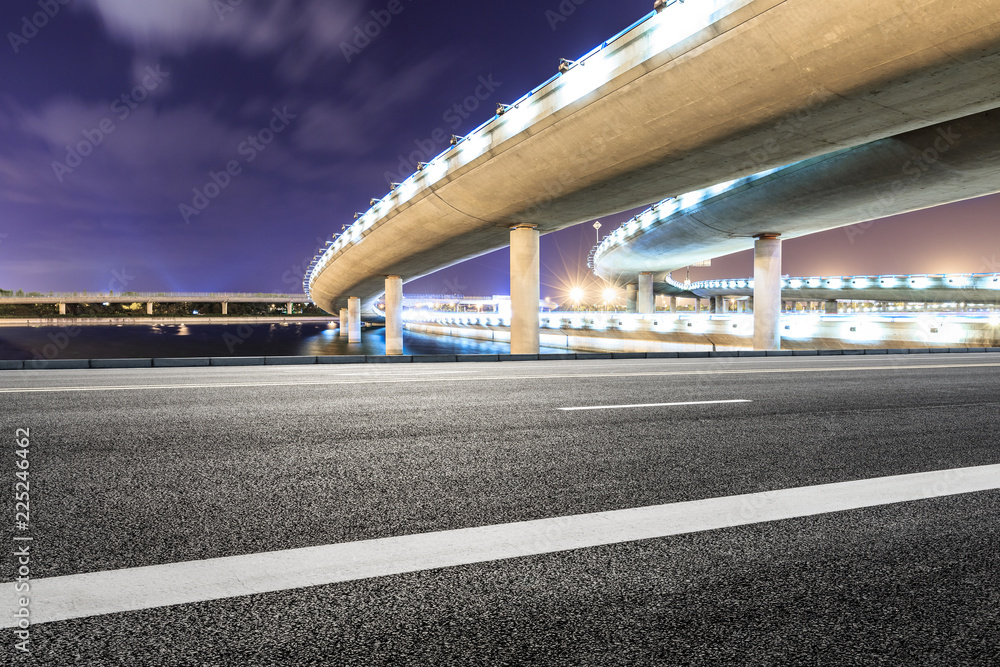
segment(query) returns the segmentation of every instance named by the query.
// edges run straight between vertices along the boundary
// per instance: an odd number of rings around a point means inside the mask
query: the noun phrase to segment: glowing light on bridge
[[[605,49],[601,49],[584,59],[560,78],[559,101],[562,106],[571,104],[609,81],[613,65],[611,58]]]
[[[490,148],[491,140],[491,134],[487,132],[483,132],[469,137],[461,144],[463,158],[468,162],[487,152]]]
[[[726,5],[730,4],[730,0],[700,0],[696,2],[676,3],[670,5],[669,10],[661,12],[652,19],[655,26],[649,37],[649,56],[655,55],[677,44],[713,23],[713,15]]]

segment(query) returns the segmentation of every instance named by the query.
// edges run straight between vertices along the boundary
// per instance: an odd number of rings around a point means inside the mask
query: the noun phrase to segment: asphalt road
[[[33,577],[48,577],[387,537],[919,472],[1000,463],[1000,354],[611,361],[12,372],[0,373],[4,429],[31,428]],[[1000,660],[1000,492],[977,493],[526,558],[33,626],[31,665],[612,664],[988,665]],[[749,403],[574,411],[558,408],[739,399]]]

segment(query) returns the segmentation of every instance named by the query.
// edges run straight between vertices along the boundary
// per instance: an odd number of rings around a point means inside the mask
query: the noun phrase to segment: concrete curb
[[[210,358],[205,357],[201,358],[153,358],[153,366],[166,368],[175,367],[206,367],[210,366]]]
[[[591,360],[671,359],[748,358],[804,356],[831,356],[991,353],[1000,353],[1000,348],[975,347],[971,348],[894,348],[825,350],[714,351],[627,353],[560,353],[532,355],[490,354],[428,355],[370,355],[262,357],[218,357],[107,359],[0,360],[0,370],[47,370],[120,369],[149,368],[230,367],[276,365],[312,365],[426,363]]]
[[[261,366],[265,365],[266,361],[265,357],[212,357],[210,360],[210,366],[223,366],[227,367],[234,366]]]
[[[152,359],[146,359],[138,358],[136,359],[93,359],[89,360],[89,364],[90,368],[100,369],[115,368],[150,368],[153,364]]]
[[[317,357],[301,356],[277,357],[267,356],[269,357],[265,357],[265,365],[310,365],[317,364]]]

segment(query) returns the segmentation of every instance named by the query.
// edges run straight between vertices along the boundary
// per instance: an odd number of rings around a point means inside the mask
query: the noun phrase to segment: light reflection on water
[[[349,344],[333,323],[274,323],[270,324],[197,325],[122,325],[67,327],[0,327],[0,359],[55,359],[247,356],[382,355],[385,349],[384,328],[364,330],[361,343]],[[404,332],[404,354],[509,354],[509,344],[409,332]],[[566,352],[560,349],[543,348],[541,352]]]

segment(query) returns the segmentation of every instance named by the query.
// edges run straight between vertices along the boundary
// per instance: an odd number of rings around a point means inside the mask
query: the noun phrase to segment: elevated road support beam
[[[780,326],[781,304],[781,260],[782,242],[777,234],[762,234],[755,240],[754,255],[754,350],[777,350],[781,348]]]
[[[349,328],[348,335],[349,343],[361,343],[361,326],[362,322],[361,313],[361,302],[359,297],[350,297],[348,300],[348,314]]]
[[[653,290],[653,273],[644,272],[639,275],[638,287],[637,310],[639,314],[651,314],[655,313],[655,294]]]
[[[638,309],[638,287],[637,283],[629,283],[626,287],[626,313],[636,313]]]
[[[387,355],[403,355],[403,324],[402,320],[403,304],[402,279],[398,276],[388,276],[385,281],[385,343]]]
[[[539,338],[540,264],[539,233],[535,225],[517,225],[510,230],[510,288],[512,313],[511,320],[511,354],[539,354]]]

